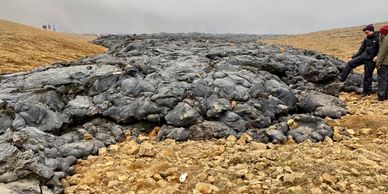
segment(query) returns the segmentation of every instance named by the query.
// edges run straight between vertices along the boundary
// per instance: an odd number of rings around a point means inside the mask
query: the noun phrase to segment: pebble
[[[116,178],[120,181],[124,181],[128,179],[128,176],[122,175],[123,176],[119,176]]]
[[[120,184],[119,181],[115,180],[111,181],[108,182],[108,187],[112,187],[117,185]]]
[[[360,132],[360,134],[365,135],[370,135],[374,130],[370,128],[363,128],[359,130]]]
[[[322,190],[320,188],[314,187],[316,188],[311,188],[310,191],[311,194],[323,194]]]
[[[139,156],[144,157],[154,157],[156,155],[156,151],[153,145],[152,145],[148,143],[143,143],[140,145],[139,152]]]
[[[163,180],[159,180],[158,182],[157,180],[157,184],[161,187],[163,188],[167,186],[168,184],[169,183]]]
[[[207,179],[209,183],[214,183],[216,181],[215,177],[211,176],[207,176],[209,177]]]
[[[104,148],[99,148],[98,150],[98,154],[99,156],[103,156],[107,154],[107,148],[103,147]]]
[[[154,174],[153,177],[155,181],[163,180],[162,176],[159,174]]]
[[[86,140],[92,140],[93,139],[93,135],[89,133],[85,133],[83,137],[85,141]]]
[[[251,136],[245,133],[244,134],[240,136],[240,137],[237,141],[238,144],[243,145],[244,145],[252,141],[253,139]]]
[[[250,149],[253,150],[265,150],[267,149],[267,145],[266,144],[253,141],[251,142],[250,143]]]
[[[211,184],[199,182],[199,183],[196,184],[195,189],[200,192],[204,194],[211,194],[211,193],[220,191],[221,190],[217,187]]]
[[[324,181],[331,184],[332,185],[334,185],[336,182],[336,177],[331,175],[327,173],[324,173],[322,176],[323,181]]]
[[[227,137],[227,141],[232,142],[236,142],[237,140],[237,138],[235,136],[231,135]]]
[[[302,193],[303,191],[302,187],[300,186],[293,186],[295,187],[291,187],[287,189],[289,192],[294,193]]]
[[[341,182],[336,183],[336,185],[339,191],[342,192],[346,191],[347,183],[343,181],[339,181]]]

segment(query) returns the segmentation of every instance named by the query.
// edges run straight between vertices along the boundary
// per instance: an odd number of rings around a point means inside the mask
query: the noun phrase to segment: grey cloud
[[[310,0],[214,0],[95,0],[0,0],[0,18],[36,26],[47,23],[56,25],[58,30],[69,32],[84,33],[143,33],[166,32],[198,32],[221,33],[273,33],[277,34],[310,32],[324,29],[388,21],[387,9],[388,1],[384,0],[371,0],[370,2],[358,0],[328,0],[324,1]]]

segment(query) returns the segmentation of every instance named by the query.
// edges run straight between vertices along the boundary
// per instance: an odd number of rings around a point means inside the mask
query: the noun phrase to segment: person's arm
[[[379,40],[378,39],[374,40],[374,41],[370,47],[366,48],[366,53],[372,57],[373,57],[377,56],[379,49]]]
[[[357,53],[350,58],[354,58],[359,56],[365,51],[366,47],[366,41],[365,38]]]
[[[382,45],[381,43],[380,47],[377,57],[377,64],[379,64],[387,57],[388,53],[388,38],[386,37],[385,36],[383,40],[382,41]]]

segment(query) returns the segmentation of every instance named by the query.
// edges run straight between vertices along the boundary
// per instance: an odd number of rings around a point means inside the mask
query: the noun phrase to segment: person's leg
[[[369,60],[365,60],[364,63],[364,74],[363,91],[363,95],[370,95],[372,90],[373,72],[375,68],[375,63],[373,61]]]
[[[387,100],[388,98],[388,64],[384,64],[383,66],[385,70],[385,98],[383,99]]]
[[[357,57],[353,59],[348,62],[345,67],[342,71],[340,75],[340,81],[345,81],[352,70],[353,69],[358,66],[363,64],[363,60]]]
[[[388,66],[384,65],[381,65],[381,67],[379,67],[377,72],[378,74],[378,100],[382,100],[386,99],[387,91],[388,70]]]

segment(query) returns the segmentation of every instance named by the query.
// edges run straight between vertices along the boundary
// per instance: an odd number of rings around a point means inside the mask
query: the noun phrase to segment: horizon
[[[243,2],[215,0],[208,1],[204,0],[188,0],[184,1],[178,0],[166,0],[162,2],[156,0],[134,1],[117,0],[108,2],[103,0],[59,0],[54,2],[49,0],[33,0],[29,1],[17,0],[1,0],[0,13],[0,19],[11,21],[41,28],[45,24],[54,25],[57,30],[62,32],[84,34],[138,34],[145,33],[149,34],[162,32],[171,33],[189,33],[193,32],[217,34],[272,34],[277,35],[306,33],[331,29],[355,26],[360,26],[372,23],[388,22],[388,18],[384,6],[365,6],[371,3],[358,0],[347,0],[339,1],[329,0],[324,2],[301,0],[290,1],[284,0],[266,1],[244,0]],[[374,0],[373,4],[388,5],[387,0]]]

